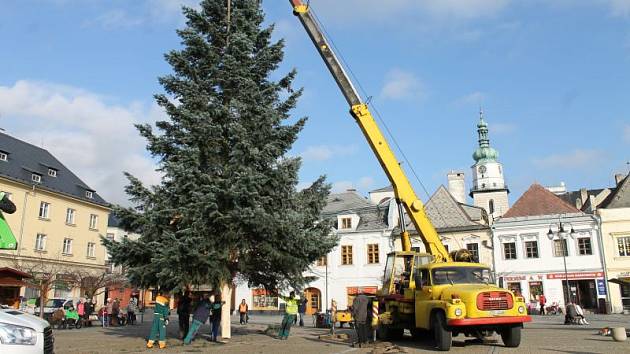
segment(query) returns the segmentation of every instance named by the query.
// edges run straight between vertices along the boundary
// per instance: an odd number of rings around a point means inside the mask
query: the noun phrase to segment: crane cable
[[[369,103],[378,119],[384,127],[387,134],[390,138],[403,158],[405,162],[409,167],[413,175],[422,188],[427,197],[427,202],[430,197],[430,195],[426,187],[420,179],[412,165],[385,121],[382,117],[373,100],[373,97],[368,95],[367,92],[343,55],[341,50],[337,47],[332,37],[328,32],[322,22],[316,14],[311,8],[310,12],[315,20],[318,24],[334,49],[344,66],[348,71],[365,97],[369,97],[365,100]],[[439,208],[435,208],[442,222],[447,225],[447,223]],[[401,218],[403,222],[406,222],[403,215]],[[312,4],[307,6],[312,8]],[[424,207],[426,211],[426,203]]]

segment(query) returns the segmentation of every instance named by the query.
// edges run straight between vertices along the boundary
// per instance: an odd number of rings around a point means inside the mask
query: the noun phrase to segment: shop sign
[[[360,293],[362,293],[374,295],[377,293],[377,287],[375,286],[367,286],[363,287],[348,287],[347,290],[347,294],[350,295],[357,295]]]
[[[567,279],[587,279],[598,278],[603,277],[603,272],[569,272],[566,275]],[[565,279],[565,277],[565,273],[549,273],[551,274],[547,274],[547,279]]]
[[[503,277],[506,282],[507,282],[517,281],[526,280],[526,276],[524,275],[520,276],[507,276]]]
[[[598,294],[601,295],[605,295],[607,294],[606,291],[605,281],[602,279],[597,279],[597,284]]]

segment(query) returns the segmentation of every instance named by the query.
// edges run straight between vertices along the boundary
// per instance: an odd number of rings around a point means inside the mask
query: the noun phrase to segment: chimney
[[[448,184],[448,189],[449,193],[453,196],[456,201],[460,203],[465,203],[466,199],[465,176],[463,172],[459,171],[452,171],[447,174]]]
[[[615,174],[615,184],[618,185],[619,185],[619,184],[626,176],[623,174]]]
[[[588,192],[586,188],[581,188],[580,191],[580,199],[583,205],[584,204],[585,204],[588,199]]]
[[[354,192],[358,191],[354,188],[349,188],[345,190],[348,192]]]

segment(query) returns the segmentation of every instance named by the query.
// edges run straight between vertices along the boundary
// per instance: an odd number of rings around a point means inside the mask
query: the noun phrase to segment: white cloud
[[[356,146],[352,145],[347,146],[337,145],[332,146],[330,145],[318,145],[307,147],[305,151],[299,155],[306,161],[325,161],[334,158],[344,156],[348,156],[354,154],[357,150]]]
[[[11,86],[0,86],[0,113],[3,117],[3,127],[10,134],[39,146],[42,145],[90,186],[110,202],[125,203],[127,199],[122,188],[127,182],[121,172],[127,171],[149,184],[156,184],[160,177],[151,158],[146,155],[144,148],[146,142],[138,133],[132,124],[153,121],[164,114],[156,105],[149,106],[139,103],[133,103],[128,105],[110,104],[105,97],[74,87],[31,81],[19,81]]]
[[[459,98],[454,102],[458,105],[471,105],[482,106],[487,96],[486,94],[480,91],[477,91],[470,93]]]
[[[149,23],[167,23],[176,22],[183,25],[184,18],[182,12],[182,6],[190,7],[199,9],[199,0],[144,0],[141,7],[133,13],[119,8],[112,9],[107,11],[93,19],[88,19],[83,22],[83,26],[99,26],[106,30],[125,29],[142,25]],[[61,2],[60,5],[67,5],[67,2]]]
[[[386,5],[380,0],[319,0],[313,3],[313,7],[322,17],[339,22],[357,21],[366,22],[373,21],[395,23],[405,18],[423,18],[430,17],[452,21],[457,20],[469,20],[494,16],[510,4],[510,0],[425,0],[421,1],[415,0],[388,0]]]
[[[384,86],[381,91],[381,96],[386,99],[391,99],[398,100],[405,99],[422,98],[424,95],[424,90],[422,84],[413,73],[396,68],[394,68],[386,74]]]
[[[371,176],[365,176],[360,178],[356,181],[349,181],[345,180],[343,181],[339,181],[332,183],[331,193],[339,193],[354,189],[355,190],[368,190],[373,188],[375,181]]]
[[[610,8],[611,14],[614,16],[626,17],[630,16],[630,0],[603,0],[608,3],[608,5]]]
[[[108,11],[99,16],[94,19],[84,21],[83,26],[99,26],[106,30],[112,30],[128,28],[134,27],[140,25],[144,23],[143,19],[138,17],[134,17],[130,15],[125,11],[120,9],[113,9],[115,10]]]
[[[540,168],[551,168],[574,169],[590,167],[599,163],[605,160],[605,154],[599,150],[589,149],[577,149],[571,152],[562,154],[553,154],[546,157],[533,159],[533,164]]]

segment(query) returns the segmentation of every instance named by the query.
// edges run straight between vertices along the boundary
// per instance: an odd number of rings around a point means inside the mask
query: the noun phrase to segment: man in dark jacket
[[[306,311],[308,300],[302,294],[302,298],[301,298],[298,306],[299,322],[299,326],[303,327],[304,325],[304,319]]]
[[[368,309],[369,299],[364,293],[360,293],[354,300],[352,306],[352,312],[355,322],[355,327],[357,332],[358,340],[358,347],[361,347],[367,343],[367,329]]]
[[[210,315],[211,309],[211,304],[206,293],[199,302],[196,307],[193,314],[193,320],[192,325],[184,339],[184,344],[189,344],[191,343],[200,327],[207,321]]]
[[[186,336],[189,331],[190,320],[191,306],[190,292],[185,290],[185,294],[181,294],[177,306],[177,312],[179,320],[179,328],[180,338],[182,339]]]
[[[211,315],[211,325],[212,323],[211,337],[213,342],[217,341],[218,334],[221,323],[222,310],[222,306],[225,302],[221,300],[221,294],[216,294],[214,297],[214,301],[212,302],[211,309],[212,314]]]

